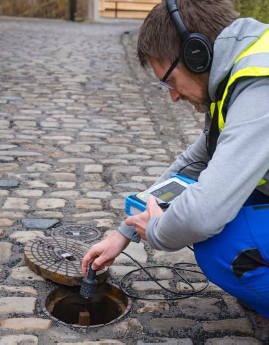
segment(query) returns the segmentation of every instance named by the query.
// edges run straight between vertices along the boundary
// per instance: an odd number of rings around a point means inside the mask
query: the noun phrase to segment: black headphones
[[[186,28],[181,18],[177,5],[177,0],[166,0],[166,4],[169,12],[171,16],[182,39],[182,44],[181,49],[180,56],[183,62],[192,73],[200,74],[206,72],[210,67],[212,59],[213,51],[212,45],[209,39],[203,35],[198,33],[190,33]]]

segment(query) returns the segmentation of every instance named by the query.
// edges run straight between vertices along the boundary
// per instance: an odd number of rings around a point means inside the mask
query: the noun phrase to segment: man
[[[239,298],[264,316],[269,318],[269,210],[267,206],[242,208],[243,205],[269,204],[269,41],[269,26],[250,18],[239,20],[229,0],[180,0],[173,5],[173,0],[167,0],[167,4],[160,4],[151,11],[140,29],[137,48],[138,56],[142,67],[151,66],[162,85],[168,87],[172,99],[175,103],[181,99],[189,101],[199,111],[206,112],[205,130],[198,138],[169,168],[156,183],[166,180],[173,174],[184,168],[182,172],[185,176],[198,180],[173,201],[167,211],[163,212],[153,197],[149,198],[146,211],[139,215],[127,218],[125,223],[113,237],[107,239],[92,247],[83,260],[83,270],[85,274],[88,261],[93,262],[93,269],[99,269],[112,264],[116,256],[128,246],[130,240],[139,241],[140,236],[149,243],[152,248],[169,252],[179,250],[190,244],[194,244],[195,254],[198,263],[208,278],[229,293]],[[197,163],[201,161],[208,164],[207,168]]]

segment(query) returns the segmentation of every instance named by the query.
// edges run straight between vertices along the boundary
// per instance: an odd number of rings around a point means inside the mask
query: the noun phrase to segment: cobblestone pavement
[[[97,344],[98,342],[139,344],[159,342],[184,345],[199,344],[215,345],[220,344],[254,344],[269,343],[268,321],[255,313],[244,309],[234,299],[212,284],[204,293],[191,298],[173,302],[157,302],[133,301],[130,313],[114,324],[88,330],[66,326],[48,319],[42,311],[42,303],[55,284],[38,276],[29,270],[23,259],[23,247],[29,239],[47,236],[51,230],[45,230],[57,223],[65,224],[69,223],[88,224],[100,230],[104,236],[111,234],[124,219],[124,197],[132,192],[142,191],[152,183],[187,145],[194,141],[202,129],[203,116],[196,114],[188,104],[172,104],[169,100],[167,93],[160,89],[156,80],[149,72],[145,73],[139,68],[135,55],[135,33],[140,24],[136,22],[108,24],[79,24],[57,21],[13,19],[1,18],[0,23],[1,108],[0,117],[0,187],[1,210],[0,215],[0,257],[1,263],[0,284],[0,344]],[[188,249],[168,254],[152,250],[144,243],[129,245],[127,252],[143,263],[175,263],[179,261],[195,262],[193,255]],[[116,283],[134,264],[121,255],[111,269],[111,282]],[[156,293],[156,286],[138,274],[131,282],[133,288],[140,293]],[[159,269],[159,277],[166,287],[171,283],[171,271]],[[178,283],[176,288],[189,289],[182,283]],[[30,225],[27,219],[35,219]]]

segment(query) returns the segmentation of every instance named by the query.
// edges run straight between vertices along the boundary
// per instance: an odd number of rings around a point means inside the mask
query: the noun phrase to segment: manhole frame
[[[57,284],[58,286],[49,291],[42,299],[41,304],[41,308],[46,317],[56,323],[67,327],[72,329],[82,329],[87,330],[104,327],[115,323],[119,321],[127,316],[131,310],[132,306],[132,299],[125,295],[118,285],[108,280],[105,281],[105,282],[99,285],[100,288],[102,284],[107,284],[115,288],[116,288],[125,296],[128,303],[126,308],[122,314],[120,316],[113,320],[105,324],[92,325],[88,326],[76,325],[66,323],[60,320],[55,317],[48,311],[46,306],[46,302],[49,296],[50,295],[54,293],[59,289],[67,289],[65,290],[72,289],[76,289],[79,287],[77,286],[70,286],[59,284]]]
[[[70,223],[67,223],[51,228],[49,233],[49,237],[54,237],[59,238],[57,237],[68,238],[74,240],[83,242],[89,244],[91,244],[97,242],[102,236],[102,232],[98,229],[97,229],[92,226],[83,224]],[[87,240],[87,235],[83,236],[83,235],[79,236],[76,238],[75,236],[73,237],[65,234],[66,232],[71,231],[73,231],[68,228],[82,228],[81,230],[77,230],[82,232],[85,231],[95,231],[97,235],[91,239],[90,236]],[[82,229],[86,227],[86,230]],[[62,234],[58,232],[63,232],[63,234]]]

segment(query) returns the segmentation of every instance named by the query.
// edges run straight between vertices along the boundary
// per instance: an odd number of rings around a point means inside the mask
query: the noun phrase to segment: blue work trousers
[[[209,280],[233,296],[239,299],[267,318],[269,318],[269,197],[255,190],[233,221],[227,224],[221,233],[200,243],[194,245],[195,256],[198,264]]]

